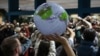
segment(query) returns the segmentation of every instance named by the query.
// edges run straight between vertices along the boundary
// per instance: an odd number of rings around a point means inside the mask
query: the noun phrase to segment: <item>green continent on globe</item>
[[[41,16],[43,20],[45,20],[49,18],[52,14],[52,10],[50,6],[46,7],[40,10],[37,14],[37,15]]]
[[[69,15],[65,12],[63,12],[62,14],[61,12],[60,19],[63,20],[67,20],[68,16]]]

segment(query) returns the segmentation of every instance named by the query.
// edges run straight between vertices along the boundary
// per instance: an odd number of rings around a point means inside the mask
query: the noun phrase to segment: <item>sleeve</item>
[[[91,48],[91,56],[96,56],[98,50],[99,49],[93,46],[89,47]]]
[[[28,49],[31,45],[32,44],[31,40],[27,39],[26,38],[26,42],[22,44],[22,54],[24,54]]]
[[[68,37],[68,41],[72,48],[74,46],[74,42],[73,38],[70,37],[69,39]]]
[[[55,50],[56,46],[55,48],[55,42],[54,41],[50,41],[50,45],[49,52],[48,56],[56,56],[56,48]]]

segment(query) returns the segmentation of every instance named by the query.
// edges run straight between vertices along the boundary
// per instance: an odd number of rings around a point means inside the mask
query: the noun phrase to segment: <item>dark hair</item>
[[[83,35],[84,40],[89,41],[93,41],[95,39],[96,35],[96,33],[94,29],[90,29],[88,28],[84,30]]]
[[[86,29],[85,26],[82,26],[80,30],[80,32],[82,35],[85,29]]]
[[[46,41],[41,41],[41,43],[40,43],[38,51],[37,56],[47,56],[49,51],[50,43]]]

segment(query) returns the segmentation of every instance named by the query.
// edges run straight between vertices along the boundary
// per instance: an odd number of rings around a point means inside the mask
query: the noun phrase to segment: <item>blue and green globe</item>
[[[63,9],[64,8],[59,5],[55,3],[47,2],[49,3],[44,3],[37,8],[34,14],[34,20],[35,24],[38,29],[42,34],[47,35],[56,33],[60,35],[65,32],[68,22],[68,13]]]

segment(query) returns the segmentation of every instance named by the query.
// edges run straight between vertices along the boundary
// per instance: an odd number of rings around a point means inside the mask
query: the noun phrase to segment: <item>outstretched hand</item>
[[[52,41],[60,42],[63,46],[67,40],[66,38],[61,36],[57,34],[53,34],[55,35],[41,35],[41,37],[39,38],[44,39],[48,41],[54,40]]]
[[[53,41],[60,42],[62,45],[67,55],[68,56],[75,56],[75,54],[72,49],[70,45],[69,46],[68,42],[66,38],[56,34],[52,35],[40,35],[40,37],[38,38],[43,39],[50,41],[53,40]]]

